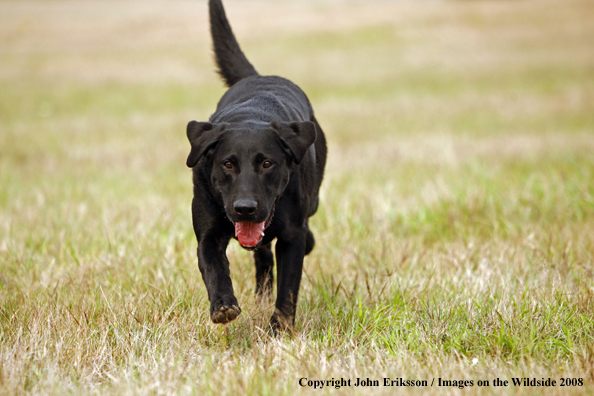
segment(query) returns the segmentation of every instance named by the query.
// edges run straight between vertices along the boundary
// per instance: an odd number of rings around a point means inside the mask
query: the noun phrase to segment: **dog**
[[[256,294],[261,297],[270,295],[273,283],[274,258],[270,243],[276,238],[277,292],[274,312],[270,320],[270,326],[273,331],[293,329],[304,258],[314,247],[315,241],[307,220],[316,213],[319,203],[319,190],[323,177],[327,154],[326,138],[315,117],[311,104],[303,91],[289,80],[275,76],[261,76],[243,54],[228,22],[221,0],[209,0],[210,27],[218,73],[229,88],[220,100],[215,111],[206,122],[190,121],[187,126],[187,136],[191,145],[187,166],[192,168],[193,180],[192,221],[198,244],[198,264],[209,296],[211,322],[224,324],[236,319],[241,312],[232,284],[226,250],[231,237],[237,239],[243,248],[253,251],[256,270]]]

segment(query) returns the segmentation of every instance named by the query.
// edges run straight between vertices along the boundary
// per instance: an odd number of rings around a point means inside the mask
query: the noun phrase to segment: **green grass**
[[[265,332],[273,302],[256,302],[252,256],[232,242],[228,250],[233,281],[243,312],[235,322],[224,327],[209,323],[207,295],[195,260],[196,242],[190,222],[191,175],[184,163],[189,150],[184,128],[189,119],[207,120],[224,90],[213,70],[205,7],[201,2],[123,2],[99,8],[94,2],[42,1],[0,2],[0,347],[0,394],[248,394],[252,395],[329,394],[543,394],[542,388],[493,387],[494,378],[555,378],[557,385],[543,393],[587,395],[594,391],[594,48],[593,4],[589,1],[551,2],[310,2],[226,1],[231,22],[248,57],[261,72],[286,76],[304,88],[326,133],[330,151],[319,212],[310,220],[317,247],[306,260],[297,315],[297,334],[273,339]],[[436,381],[432,388],[311,388],[298,385],[303,376],[311,380],[399,378]],[[437,378],[474,381],[473,388],[437,387]],[[584,386],[558,387],[560,378],[582,378]],[[477,387],[478,380],[490,380],[490,387]]]

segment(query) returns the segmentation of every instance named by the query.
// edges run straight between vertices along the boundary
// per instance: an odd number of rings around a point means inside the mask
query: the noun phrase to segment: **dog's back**
[[[273,120],[280,121],[310,121],[313,117],[313,110],[307,97],[299,87],[287,79],[276,76],[260,76],[253,66],[243,53],[233,33],[225,14],[221,0],[209,0],[209,6],[211,33],[218,72],[230,89],[224,95],[218,103],[217,110],[211,117],[210,122],[218,122],[222,121],[231,122],[251,121],[268,123]]]

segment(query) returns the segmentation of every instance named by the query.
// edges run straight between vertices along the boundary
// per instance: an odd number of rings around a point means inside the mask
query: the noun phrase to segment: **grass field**
[[[190,215],[191,173],[184,165],[190,147],[184,132],[188,120],[207,120],[224,90],[213,69],[205,1],[0,1],[0,394],[194,394],[198,395],[385,394],[419,395],[500,394],[594,394],[594,1],[226,1],[229,18],[246,54],[260,72],[288,77],[307,92],[329,141],[329,157],[320,210],[310,223],[318,244],[306,261],[294,337],[269,338],[265,330],[273,302],[258,303],[253,295],[255,269],[250,255],[233,242],[229,249],[232,279],[244,313],[226,328],[209,323],[207,295],[197,265]],[[299,380],[370,379],[381,382],[379,387],[313,388],[299,385]],[[556,379],[556,387],[514,387],[511,378]],[[429,381],[427,387],[384,387],[383,378]],[[473,387],[438,386],[439,380],[473,380]],[[561,387],[561,378],[581,379],[581,385]],[[510,381],[507,387],[494,385],[497,378]]]

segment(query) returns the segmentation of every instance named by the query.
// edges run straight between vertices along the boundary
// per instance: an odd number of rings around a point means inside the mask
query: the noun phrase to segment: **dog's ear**
[[[187,160],[187,167],[194,167],[203,155],[219,141],[221,133],[225,126],[225,125],[214,124],[209,122],[204,122],[190,121],[187,126],[187,136],[191,146],[191,150]]]
[[[274,121],[270,124],[276,131],[279,136],[281,141],[291,154],[295,163],[300,165],[309,147],[316,141],[316,135],[315,124],[310,121],[285,123]]]

